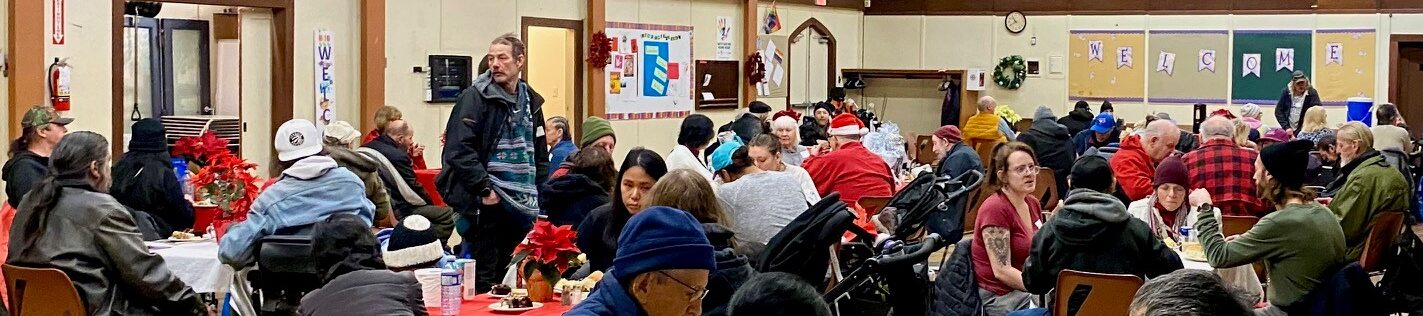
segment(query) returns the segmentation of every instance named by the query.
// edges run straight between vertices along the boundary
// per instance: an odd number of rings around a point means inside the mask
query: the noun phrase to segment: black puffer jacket
[[[570,173],[563,176],[552,179],[540,187],[539,204],[544,214],[548,216],[549,221],[557,225],[571,225],[575,231],[591,211],[610,202],[610,193],[602,185],[582,174]]]
[[[1088,189],[1075,189],[1070,192],[1062,208],[1034,236],[1031,250],[1023,266],[1023,282],[1029,293],[1046,294],[1056,286],[1059,272],[1065,269],[1087,272],[1136,275],[1147,279],[1181,269],[1183,265],[1178,255],[1154,236],[1145,222],[1135,219],[1126,211],[1126,207],[1113,196]]]
[[[1053,169],[1059,198],[1067,187],[1067,177],[1076,158],[1073,148],[1071,136],[1066,127],[1052,120],[1039,120],[1035,119],[1030,129],[1019,135],[1018,140],[1026,144],[1033,149],[1041,166]],[[1044,205],[1051,201],[1043,200]]]
[[[729,302],[732,296],[743,284],[758,273],[750,265],[746,256],[735,254],[730,243],[735,233],[724,226],[714,223],[703,223],[702,225],[710,242],[713,246],[717,263],[716,270],[709,275],[707,286],[707,293],[702,302],[703,311],[702,315],[726,315]]]
[[[47,174],[48,157],[44,157],[27,150],[22,150],[7,161],[0,172],[0,176],[5,182],[5,191],[9,205],[13,208],[17,208],[24,195],[28,193],[34,185],[40,182]]]
[[[971,259],[972,239],[964,239],[959,242],[948,259],[942,263],[938,274],[933,285],[933,292],[928,315],[941,316],[979,316],[982,311],[982,303],[978,291],[979,287],[976,278]]]
[[[1067,115],[1057,120],[1058,123],[1066,127],[1070,135],[1075,135],[1081,131],[1086,129],[1091,126],[1094,115],[1089,108],[1081,107],[1073,110]]]

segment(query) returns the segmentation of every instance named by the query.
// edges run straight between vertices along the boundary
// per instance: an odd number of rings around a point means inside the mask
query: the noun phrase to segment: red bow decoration
[[[550,222],[541,220],[536,223],[524,242],[516,246],[514,262],[527,261],[523,268],[525,276],[533,274],[531,270],[536,269],[553,284],[557,283],[559,276],[569,268],[571,260],[579,255],[580,251],[575,244],[576,236],[570,225],[556,226]]]

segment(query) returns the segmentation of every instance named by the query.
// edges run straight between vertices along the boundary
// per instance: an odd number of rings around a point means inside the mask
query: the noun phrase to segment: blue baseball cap
[[[1107,112],[1102,112],[1095,117],[1091,129],[1092,130],[1097,133],[1107,133],[1113,130],[1116,124],[1115,116]]]
[[[710,156],[710,164],[713,172],[718,172],[730,165],[732,162],[732,154],[738,149],[744,146],[739,140],[732,140],[734,141],[725,142],[719,145],[716,149]]]

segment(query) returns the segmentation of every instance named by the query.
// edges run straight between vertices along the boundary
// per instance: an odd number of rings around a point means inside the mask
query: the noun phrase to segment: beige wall
[[[865,68],[921,69],[951,69],[982,68],[990,71],[1000,57],[1016,54],[1042,60],[1046,69],[1048,56],[1068,56],[1068,32],[1073,29],[1149,29],[1295,29],[1374,28],[1378,31],[1375,100],[1387,100],[1388,64],[1387,47],[1390,34],[1423,34],[1423,14],[1308,14],[1304,15],[1182,15],[1178,16],[1114,15],[1092,16],[1029,16],[1027,29],[1020,34],[1012,34],[1003,28],[1002,16],[865,16]],[[1041,78],[1028,78],[1019,90],[1005,90],[990,82],[986,95],[992,95],[1027,118],[1038,105],[1049,105],[1060,116],[1070,109],[1073,102],[1067,95],[1066,64],[1063,74],[1048,74],[1045,68]],[[1148,112],[1168,112],[1178,119],[1191,117],[1190,105],[1174,104],[1113,103],[1117,113],[1129,121],[1140,121]],[[941,95],[932,98],[907,98],[900,103],[919,104],[921,109],[941,102]],[[1344,117],[1344,107],[1331,107],[1329,112],[1331,122],[1340,123]],[[1267,124],[1273,124],[1273,106],[1264,108]],[[865,92],[875,99],[879,89],[872,87]],[[1232,110],[1237,110],[1239,105],[1231,105]]]

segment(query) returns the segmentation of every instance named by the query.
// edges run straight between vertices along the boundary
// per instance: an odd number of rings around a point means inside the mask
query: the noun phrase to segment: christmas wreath
[[[593,34],[589,44],[589,53],[586,61],[595,68],[601,69],[608,65],[610,58],[611,44],[609,39],[604,32],[597,32]]]
[[[1011,90],[1015,90],[1021,87],[1022,82],[1027,75],[1024,59],[1018,55],[1013,55],[1002,58],[994,70],[993,74],[993,78],[996,84],[1003,87]]]
[[[755,84],[762,82],[765,78],[765,67],[762,56],[758,51],[750,56],[745,63],[745,71],[747,79],[750,83]]]

